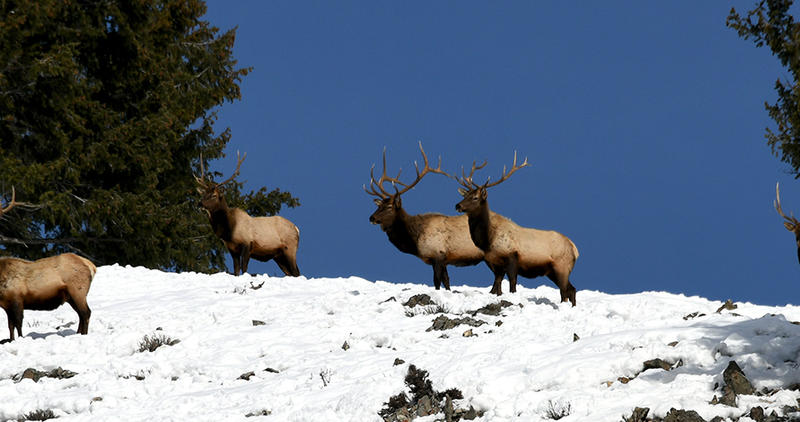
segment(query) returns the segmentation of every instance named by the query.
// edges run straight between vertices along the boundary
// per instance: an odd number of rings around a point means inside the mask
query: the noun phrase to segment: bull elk
[[[786,229],[795,234],[797,246],[798,261],[800,261],[800,223],[797,219],[792,216],[787,216],[783,213],[780,202],[779,189],[779,183],[776,183],[776,200],[774,204],[775,207],[780,216],[782,216],[785,220],[783,223]]]
[[[519,169],[528,166],[527,159],[518,166],[515,152],[512,168],[508,171],[504,168],[500,179],[491,183],[487,180],[482,186],[472,181],[475,171],[484,167],[486,163],[476,166],[474,162],[469,177],[462,171],[462,178],[453,177],[463,186],[458,191],[464,197],[456,206],[457,211],[465,213],[468,217],[470,236],[475,245],[485,253],[484,258],[496,278],[490,293],[502,295],[501,285],[504,275],[508,275],[510,292],[515,293],[518,274],[529,279],[545,275],[559,287],[562,302],[569,300],[574,307],[576,303],[576,290],[568,279],[579,255],[577,248],[572,241],[561,233],[522,227],[502,215],[493,212],[489,209],[487,189],[503,182]]]
[[[241,165],[247,155],[241,156],[237,153],[237,164],[232,176],[220,183],[215,183],[206,177],[201,157],[201,176],[194,176],[198,184],[197,190],[201,195],[201,205],[207,212],[214,233],[223,241],[233,260],[233,275],[246,274],[250,257],[263,262],[272,259],[287,276],[301,276],[296,261],[296,257],[299,241],[299,229],[289,220],[280,216],[252,217],[242,209],[229,207],[224,196],[223,186],[233,181],[239,174]]]
[[[14,329],[21,338],[22,336],[23,309],[38,310],[52,310],[67,302],[77,313],[79,317],[78,334],[87,334],[91,312],[86,300],[92,279],[96,272],[96,266],[90,261],[70,252],[55,256],[32,261],[8,257],[0,258],[0,305],[7,314],[10,341],[15,340]],[[15,202],[15,194],[12,187],[12,198],[6,207],[0,210],[0,217],[20,203]]]
[[[464,266],[475,265],[483,261],[483,252],[474,245],[468,235],[467,217],[463,216],[448,216],[436,213],[428,213],[410,216],[402,207],[401,195],[407,192],[420,182],[424,176],[430,173],[446,174],[441,169],[441,159],[437,168],[431,168],[426,155],[420,142],[420,149],[424,162],[424,167],[421,171],[415,161],[416,177],[413,182],[406,184],[399,180],[400,173],[395,177],[386,177],[386,155],[384,150],[382,176],[376,181],[373,174],[374,164],[370,172],[370,189],[364,188],[367,193],[376,197],[374,201],[378,208],[369,218],[370,223],[380,226],[394,246],[402,252],[416,256],[425,263],[432,266],[434,287],[438,290],[442,284],[446,290],[450,290],[449,276],[447,272],[447,265]],[[388,181],[396,188],[394,193],[387,192],[383,186]],[[398,191],[397,186],[403,187]]]

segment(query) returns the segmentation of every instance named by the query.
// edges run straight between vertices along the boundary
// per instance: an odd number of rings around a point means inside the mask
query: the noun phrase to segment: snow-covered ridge
[[[436,291],[428,285],[373,282],[355,277],[314,279],[168,273],[140,268],[108,266],[99,268],[88,298],[92,313],[88,336],[74,335],[78,317],[67,305],[50,312],[25,311],[23,338],[0,346],[0,419],[15,419],[35,410],[50,409],[62,420],[144,421],[149,420],[259,420],[245,415],[269,413],[265,420],[308,421],[312,420],[379,421],[378,412],[389,397],[406,389],[403,382],[409,363],[428,371],[435,389],[459,388],[465,395],[458,405],[484,411],[480,421],[545,420],[547,403],[569,403],[570,414],[561,421],[619,421],[637,406],[649,407],[652,415],[663,416],[671,407],[695,410],[707,420],[715,416],[738,417],[755,405],[782,414],[783,405],[796,406],[800,392],[785,390],[765,396],[739,396],[738,407],[709,404],[730,360],[738,363],[757,390],[786,387],[800,381],[800,325],[800,307],[768,307],[739,302],[737,310],[717,312],[721,302],[661,292],[619,295],[579,290],[577,307],[559,304],[559,290],[544,285],[533,289],[518,286],[518,293],[501,296],[512,303],[497,316],[478,314],[473,317],[488,322],[480,327],[461,326],[445,331],[430,330],[436,307],[453,319],[500,300],[485,289],[457,285],[452,292]],[[47,371],[58,367],[78,373],[73,378],[14,381],[14,377],[29,367]],[[157,333],[181,342],[149,352],[138,352],[141,340]],[[403,305],[412,295],[427,293],[439,306],[412,309]],[[653,369],[642,372],[642,362],[657,358],[683,365],[669,371]],[[239,378],[252,370],[249,380]],[[470,328],[474,336],[461,335]],[[406,363],[395,366],[397,357]]]

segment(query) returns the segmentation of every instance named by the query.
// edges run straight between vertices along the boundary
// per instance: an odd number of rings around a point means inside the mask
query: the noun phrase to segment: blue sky
[[[566,2],[229,1],[211,0],[206,18],[223,31],[238,26],[234,53],[240,65],[254,68],[241,84],[243,100],[222,106],[216,129],[232,128],[227,157],[211,165],[227,176],[234,168],[236,151],[248,152],[240,177],[249,189],[281,187],[300,198],[302,206],[280,212],[302,229],[297,263],[306,277],[354,276],[397,282],[432,283],[432,269],[413,256],[399,252],[368,218],[376,207],[361,186],[369,182],[369,170],[386,146],[389,171],[411,175],[420,140],[430,158],[442,156],[444,169],[455,172],[477,160],[489,162],[476,178],[498,177],[504,165],[510,165],[515,150],[532,164],[489,192],[489,207],[523,226],[560,231],[572,239],[581,253],[571,278],[580,295],[581,288],[622,294],[656,290],[773,305],[800,303],[800,271],[793,234],[786,231],[773,207],[775,182],[780,181],[784,211],[800,213],[800,186],[765,143],[763,129],[772,125],[763,104],[774,99],[774,80],[785,75],[774,56],[724,26],[731,6],[744,13],[755,2],[580,2]],[[437,212],[454,215],[459,198],[456,182],[431,174],[402,199],[408,213]],[[464,268],[448,267],[452,283],[491,287],[492,275],[485,265]],[[276,264],[251,262],[251,272],[281,275]],[[520,279],[524,286],[553,285],[548,279]]]

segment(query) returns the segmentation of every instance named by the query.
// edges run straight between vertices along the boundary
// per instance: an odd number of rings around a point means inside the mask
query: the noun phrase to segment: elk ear
[[[395,208],[401,208],[401,199],[400,195],[395,195],[393,198],[393,204]]]
[[[485,201],[486,200],[488,196],[487,189],[485,188],[481,188],[480,191],[480,196],[481,200]]]
[[[465,197],[468,192],[466,189],[462,188],[458,188],[458,193],[463,197]]]
[[[793,224],[789,222],[785,221],[783,224],[787,230],[794,232],[797,227]]]
[[[374,201],[375,205],[380,206],[382,204],[382,200],[377,198],[375,198]]]

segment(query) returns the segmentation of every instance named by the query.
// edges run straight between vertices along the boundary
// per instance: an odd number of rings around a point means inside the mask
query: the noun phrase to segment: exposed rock
[[[260,326],[265,325],[265,323],[264,321],[256,320],[252,320],[252,325],[255,326]]]
[[[258,411],[249,413],[244,416],[246,417],[267,416],[271,415],[271,411],[266,409],[265,409]]]
[[[394,361],[393,366],[396,366],[404,364],[405,362],[404,360],[397,358]]]
[[[494,303],[490,304],[469,313],[473,316],[475,316],[479,313],[494,316],[499,316],[503,308],[509,307],[513,305],[512,303],[502,299],[499,303]]]
[[[698,312],[694,312],[684,316],[683,319],[686,320],[693,319],[693,318],[705,316],[706,314]]]
[[[275,373],[279,373],[279,371],[270,367],[264,369],[265,372]]]
[[[757,406],[752,408],[751,408],[749,413],[749,417],[757,422],[763,422],[765,418],[764,410],[761,406]]]
[[[630,417],[623,417],[623,422],[647,422],[647,415],[649,412],[649,408],[636,407],[633,411]]]
[[[485,321],[479,320],[474,319],[470,317],[467,317],[452,319],[444,315],[440,315],[433,321],[433,325],[425,331],[440,330],[446,330],[454,328],[459,325],[464,324],[474,327],[478,327],[486,323]]]
[[[471,330],[473,329],[469,329],[463,333],[462,336],[465,337],[471,337],[476,335],[472,333],[474,332]]]
[[[673,408],[666,414],[662,422],[706,422],[696,411],[690,410],[680,410]]]
[[[673,365],[666,361],[661,359],[654,359],[643,362],[643,367],[644,365],[643,371],[650,369],[657,369],[659,368],[667,371],[671,370]]]
[[[255,372],[251,371],[249,372],[244,373],[237,378],[239,379],[250,381],[248,380],[255,375]]]
[[[412,296],[405,304],[404,302],[403,305],[412,308],[419,305],[420,306],[435,305],[436,303],[432,301],[429,295],[425,294],[420,294]]]
[[[676,345],[680,343],[678,341],[674,341],[667,344],[667,345],[671,347],[673,347],[678,346]]]
[[[716,313],[721,313],[723,309],[724,310],[730,310],[737,309],[739,305],[734,304],[731,299],[728,299],[721,307],[716,310]]]
[[[37,370],[33,368],[28,368],[21,373],[14,376],[13,378],[17,383],[24,379],[30,379],[37,383],[41,378],[46,377],[60,379],[66,379],[77,375],[77,373],[58,367],[48,372]]]
[[[437,392],[433,389],[431,381],[427,379],[428,372],[417,368],[410,364],[405,379],[405,383],[411,394],[410,399],[404,392],[391,397],[378,414],[387,422],[411,421],[413,418],[444,413],[446,421],[458,421],[462,419],[473,419],[482,414],[477,412],[471,406],[469,410],[453,408],[452,399],[463,399],[463,395],[459,389],[449,389],[443,392]]]
[[[438,406],[434,406],[434,405],[429,396],[425,395],[420,398],[417,402],[417,407],[416,414],[421,417],[439,413]]]
[[[579,340],[581,338],[575,333],[573,333],[573,342],[575,342]]]
[[[731,388],[735,394],[743,394],[750,395],[755,393],[755,390],[750,382],[746,377],[741,369],[735,361],[731,360],[728,366],[723,373],[723,377],[725,384]]]
[[[726,385],[723,388],[723,394],[719,402],[720,403],[732,407],[736,407],[736,395],[733,389]]]
[[[626,384],[631,381],[631,379],[626,377],[619,377],[617,380],[623,384]]]
[[[348,342],[346,341],[345,341],[342,346],[342,349],[346,351],[347,350],[351,347],[350,346]]]

